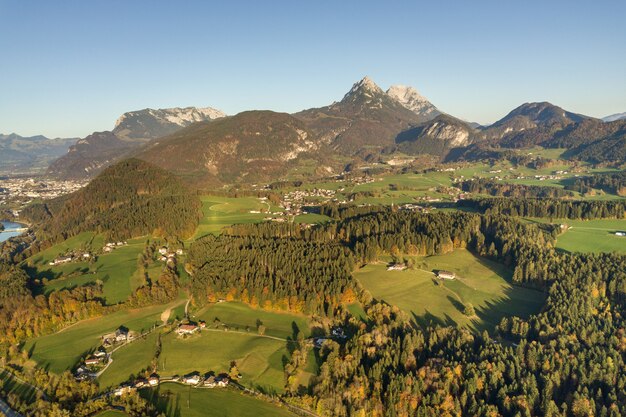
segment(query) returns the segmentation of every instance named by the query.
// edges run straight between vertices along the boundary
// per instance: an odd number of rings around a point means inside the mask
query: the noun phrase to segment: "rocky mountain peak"
[[[365,77],[353,85],[350,91],[344,96],[344,100],[345,100],[358,95],[365,95],[384,94],[384,91],[372,80],[367,76]]]
[[[413,87],[400,85],[393,85],[385,93],[408,109],[419,115],[429,119],[435,117],[441,113],[437,108],[424,97]]]

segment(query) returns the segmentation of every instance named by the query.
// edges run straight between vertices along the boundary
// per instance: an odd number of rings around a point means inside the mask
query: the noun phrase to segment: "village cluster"
[[[67,253],[54,259],[48,263],[51,266],[55,266],[64,264],[72,262],[88,261],[94,258],[94,254],[89,251],[74,250]]]
[[[124,246],[128,244],[126,241],[119,241],[117,242],[110,242],[106,243],[102,250],[105,253],[109,253],[116,249],[117,248]]]
[[[85,186],[88,181],[68,180],[38,179],[31,178],[2,178],[2,185],[0,188],[0,204],[8,203],[10,202],[25,205],[36,199],[50,199],[73,192]]]
[[[176,260],[176,256],[179,255],[183,255],[184,251],[180,248],[174,251],[175,250],[170,250],[166,247],[164,246],[158,249],[159,257],[158,259],[163,262],[175,262]]]
[[[103,344],[92,353],[84,358],[80,366],[74,372],[75,379],[80,381],[85,380],[90,380],[96,378],[105,368],[111,361],[111,357],[110,352],[106,350],[123,344],[135,340],[137,334],[122,326],[113,332],[105,334],[101,338]]]
[[[231,380],[227,374],[223,373],[216,375],[212,371],[203,375],[196,371],[186,375],[182,376],[175,375],[170,377],[162,377],[155,373],[151,374],[148,378],[137,378],[131,383],[124,383],[112,391],[113,396],[121,396],[135,392],[139,389],[155,387],[162,383],[169,382],[178,383],[198,388],[223,388],[229,386]]]

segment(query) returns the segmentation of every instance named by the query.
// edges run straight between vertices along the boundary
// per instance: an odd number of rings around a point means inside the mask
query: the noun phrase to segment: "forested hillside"
[[[64,239],[84,231],[93,231],[106,234],[110,239],[121,239],[149,234],[184,237],[191,235],[197,226],[200,204],[199,199],[172,174],[143,161],[135,159],[128,159],[108,168],[84,188],[72,194],[42,203],[32,205],[24,210],[23,215],[32,222],[41,225],[38,233],[43,240],[53,240]]]

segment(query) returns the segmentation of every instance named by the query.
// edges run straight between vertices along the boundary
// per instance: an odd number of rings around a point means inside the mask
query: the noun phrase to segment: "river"
[[[12,237],[21,235],[26,230],[22,230],[27,227],[26,225],[19,223],[7,221],[1,221],[2,225],[4,226],[4,230],[0,232],[0,243]]]

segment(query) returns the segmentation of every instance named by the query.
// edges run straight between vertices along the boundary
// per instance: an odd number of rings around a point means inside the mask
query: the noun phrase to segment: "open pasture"
[[[434,322],[453,325],[468,326],[477,330],[491,329],[505,316],[514,315],[525,317],[540,310],[545,297],[541,292],[512,285],[509,281],[511,272],[501,265],[478,257],[466,250],[459,249],[449,254],[424,257],[414,257],[415,268],[402,271],[388,271],[386,264],[369,264],[354,274],[365,289],[369,290],[373,297],[399,307],[407,313],[419,324]],[[453,280],[441,280],[435,277],[434,271],[447,270],[455,273],[457,278]],[[465,304],[472,304],[476,312],[475,317],[468,317],[463,314]]]

